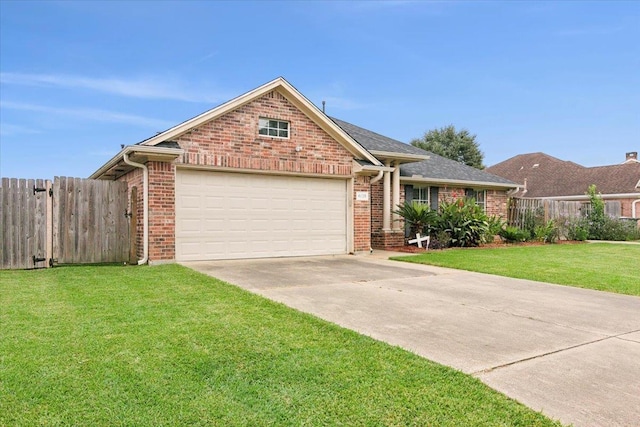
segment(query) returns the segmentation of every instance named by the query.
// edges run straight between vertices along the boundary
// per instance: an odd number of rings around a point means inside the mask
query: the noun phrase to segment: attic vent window
[[[267,136],[283,138],[289,138],[289,132],[290,126],[289,122],[266,118],[259,118],[259,134]]]

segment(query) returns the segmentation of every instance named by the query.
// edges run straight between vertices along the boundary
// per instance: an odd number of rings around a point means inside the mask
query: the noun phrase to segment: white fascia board
[[[165,156],[169,159],[174,159],[185,152],[184,150],[175,148],[148,146],[134,145],[129,145],[124,148],[90,176],[89,179],[98,179],[105,173],[123,161],[124,153],[131,155],[137,154],[148,155]]]
[[[484,188],[482,189],[505,189],[505,190],[518,188],[518,184],[510,184],[490,182],[476,181],[459,180],[435,178],[428,178],[412,176],[413,177],[401,176],[401,182],[410,183],[439,184]]]
[[[375,174],[379,172],[393,172],[395,169],[395,167],[380,166],[370,165],[361,165],[354,161],[353,173],[364,175],[369,174]]]
[[[375,150],[371,150],[370,153],[379,158],[391,160],[395,160],[407,162],[414,162],[431,159],[429,155],[409,154],[404,153],[392,152],[381,151]]]

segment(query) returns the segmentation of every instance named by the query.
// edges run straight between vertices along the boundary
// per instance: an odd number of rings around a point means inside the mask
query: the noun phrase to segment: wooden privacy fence
[[[48,267],[57,264],[73,264],[127,262],[130,256],[130,226],[127,211],[128,200],[126,183],[120,182],[61,177],[55,177],[53,184],[50,180],[16,179],[3,178],[0,190],[0,230],[2,243],[0,247],[0,269],[18,269]]]
[[[556,220],[560,218],[572,218],[584,216],[590,211],[591,207],[590,202],[575,201],[568,201],[541,199],[520,199],[514,198],[509,200],[508,213],[508,224],[522,228],[528,216],[534,216],[544,220],[545,223],[551,219]],[[621,215],[621,205],[620,201],[605,201],[605,214],[618,219]]]

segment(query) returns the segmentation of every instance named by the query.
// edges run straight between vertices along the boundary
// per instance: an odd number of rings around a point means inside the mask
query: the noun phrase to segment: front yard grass
[[[433,251],[415,256],[392,258],[398,260],[452,268],[572,286],[640,296],[640,245],[597,243],[582,244],[555,244],[539,246],[510,246],[502,248],[480,248]]]
[[[0,426],[120,425],[143,426],[315,426],[319,425],[442,426],[544,426],[559,425],[482,384],[479,380],[404,351],[291,309],[177,265],[153,267],[71,267],[32,271],[0,271]]]

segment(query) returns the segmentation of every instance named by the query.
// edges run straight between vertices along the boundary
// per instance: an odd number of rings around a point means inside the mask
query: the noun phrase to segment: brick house
[[[543,153],[539,152],[518,155],[485,169],[491,173],[503,177],[519,184],[517,191],[513,192],[512,197],[520,198],[588,202],[587,189],[593,184],[601,195],[610,216],[626,218],[640,218],[640,163],[636,152],[626,153],[625,160],[622,164],[593,167],[586,167],[570,161],[565,161]]]
[[[418,200],[435,207],[443,199],[474,195],[490,214],[506,216],[507,191],[517,187],[512,182],[327,116],[282,77],[270,82],[135,145],[126,146],[89,178],[126,181],[130,189],[136,186],[139,196],[137,238],[141,261],[155,263],[177,261],[355,253],[403,244],[404,224],[391,212],[405,200]]]

